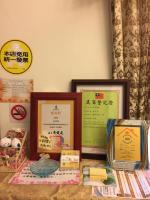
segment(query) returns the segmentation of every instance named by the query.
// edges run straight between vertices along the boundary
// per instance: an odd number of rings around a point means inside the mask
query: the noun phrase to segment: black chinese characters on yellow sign
[[[19,74],[23,73],[28,70],[31,65],[32,61],[32,54],[31,50],[27,44],[22,41],[18,40],[9,40],[11,41],[7,41],[1,48],[0,55],[0,61],[3,68],[8,72],[14,74]]]

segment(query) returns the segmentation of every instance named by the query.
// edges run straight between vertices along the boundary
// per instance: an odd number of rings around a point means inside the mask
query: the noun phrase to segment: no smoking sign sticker
[[[11,109],[11,115],[13,119],[18,120],[24,120],[26,117],[27,113],[26,108],[22,105],[14,105]]]

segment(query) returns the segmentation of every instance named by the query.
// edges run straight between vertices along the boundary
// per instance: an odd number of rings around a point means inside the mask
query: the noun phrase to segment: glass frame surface
[[[108,145],[107,158],[108,164],[115,169],[122,170],[127,170],[132,171],[136,169],[140,169],[143,168],[147,169],[148,167],[148,137],[149,125],[149,121],[144,120],[126,119],[109,119],[107,123],[107,141]]]

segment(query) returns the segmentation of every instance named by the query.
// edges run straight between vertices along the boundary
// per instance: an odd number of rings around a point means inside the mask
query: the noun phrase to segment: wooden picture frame
[[[95,159],[106,159],[106,147],[107,145],[106,136],[104,135],[106,131],[101,131],[100,125],[97,125],[98,127],[96,127],[94,120],[94,112],[97,112],[97,124],[102,121],[106,122],[102,122],[102,126],[106,129],[106,125],[107,117],[110,118],[122,118],[126,119],[129,115],[129,111],[128,107],[129,103],[129,81],[127,80],[122,80],[102,79],[73,79],[71,83],[71,91],[74,92],[82,92],[82,157],[84,158]],[[115,99],[113,109],[112,109],[110,105],[105,105],[106,110],[102,104],[104,104],[104,99],[106,104],[108,104],[112,102],[111,98]],[[88,107],[88,106],[84,105],[90,103],[90,101],[96,102],[93,106],[93,108]],[[90,144],[93,138],[92,133],[96,132],[95,137],[93,140],[93,146]],[[98,107],[101,109],[101,113],[106,117],[101,117],[100,114]],[[101,142],[101,144],[97,144],[100,142],[95,142],[99,140],[100,138]],[[95,128],[90,128],[90,124]],[[106,146],[101,148],[97,146]],[[108,97],[105,100],[104,96]],[[87,124],[88,127],[85,127],[85,124]],[[86,118],[88,118],[91,120],[86,120]],[[89,114],[90,111],[93,114]],[[103,139],[104,137],[104,142],[106,143],[103,143]],[[97,109],[96,106],[96,103],[97,105]]]
[[[81,103],[82,99],[81,97],[81,93],[65,93],[61,92],[59,93],[51,92],[53,93],[45,92],[31,92],[31,103],[30,126],[30,159],[35,160],[39,159],[39,155],[42,153],[49,153],[50,157],[57,160],[60,159],[60,154],[62,149],[70,149],[81,150]]]

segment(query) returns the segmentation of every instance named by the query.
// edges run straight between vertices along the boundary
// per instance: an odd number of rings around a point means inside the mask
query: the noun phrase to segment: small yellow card
[[[114,145],[115,151],[115,160],[117,160],[140,161],[141,159],[141,130],[140,126],[135,127],[129,126],[115,126],[114,129],[114,135],[115,147]]]
[[[107,180],[107,174],[106,169],[102,168],[91,167],[90,170],[90,180]]]
[[[90,181],[102,181],[107,180],[107,177],[97,176],[90,176]]]
[[[67,169],[79,169],[80,157],[80,151],[78,150],[62,150],[61,153],[60,165],[60,169],[64,170]]]

